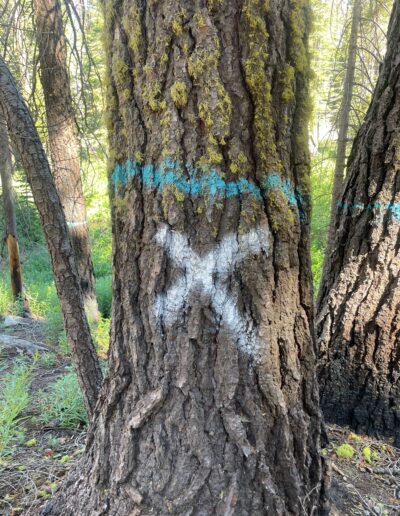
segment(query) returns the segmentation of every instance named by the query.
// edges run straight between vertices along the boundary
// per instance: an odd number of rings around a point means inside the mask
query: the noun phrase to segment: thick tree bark
[[[81,290],[65,218],[45,153],[30,114],[4,61],[0,58],[0,106],[3,110],[12,140],[21,158],[41,219],[52,263],[57,291],[60,301],[68,341],[71,347],[72,356],[89,415],[93,414],[102,380],[102,376],[95,350],[92,341],[89,327],[85,313]]]
[[[12,165],[7,126],[3,115],[0,110],[0,173],[4,211],[5,231],[5,240],[7,244],[9,263],[11,289],[14,299],[22,301],[22,310],[24,315],[30,315],[29,305],[23,290],[23,285],[21,265],[17,235],[17,230],[15,210],[14,194],[12,182]]]
[[[322,406],[328,420],[352,425],[356,429],[375,434],[395,434],[396,440],[400,445],[399,420],[399,375],[400,295],[399,284],[400,262],[399,250],[400,240],[400,182],[399,178],[400,122],[400,1],[396,0],[389,30],[389,47],[369,111],[354,143],[349,162],[349,172],[338,214],[333,253],[322,281],[321,294],[318,310],[317,331],[320,349],[320,382]]]
[[[91,257],[90,242],[80,168],[79,144],[77,136],[75,117],[70,90],[70,82],[67,61],[66,47],[61,8],[59,0],[35,0],[36,36],[39,50],[40,70],[40,77],[44,95],[53,175],[58,192],[65,214],[76,262],[86,309],[89,318],[94,321],[98,321],[98,311],[92,262]]]
[[[342,195],[344,185],[346,164],[346,154],[348,142],[348,136],[355,75],[359,31],[361,20],[362,9],[361,0],[354,0],[352,7],[352,16],[351,29],[346,66],[346,73],[343,88],[343,96],[340,108],[338,130],[338,136],[336,158],[333,182],[329,229],[323,267],[323,275],[328,273],[334,239],[336,228],[336,220],[338,205]]]
[[[71,475],[44,512],[53,515],[165,515],[291,515],[318,513],[322,506],[322,467],[319,449],[321,426],[315,370],[312,298],[308,243],[309,197],[309,160],[307,148],[308,65],[306,43],[308,20],[307,2],[243,0],[207,2],[122,0],[106,2],[110,121],[114,250],[112,323],[109,371],[81,465]]]

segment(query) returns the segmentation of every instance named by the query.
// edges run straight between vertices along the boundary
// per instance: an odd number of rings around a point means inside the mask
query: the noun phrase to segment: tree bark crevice
[[[156,3],[132,0],[106,4],[116,10],[107,19],[106,37],[108,53],[110,138],[112,157],[110,165],[113,231],[113,300],[109,371],[90,433],[87,454],[48,506],[48,514],[165,514],[296,515],[322,509],[325,497],[322,460],[319,454],[321,427],[315,371],[316,362],[309,255],[308,154],[304,111],[308,93],[307,34],[308,7],[288,0],[254,1],[192,3],[168,0]],[[281,73],[289,65],[296,69],[291,101],[283,102]],[[289,50],[288,46],[298,32],[290,23],[290,14],[300,17],[304,31]],[[113,393],[125,368],[130,381],[116,398]],[[295,53],[302,47],[304,60],[295,61]],[[120,24],[128,38],[121,37]]]

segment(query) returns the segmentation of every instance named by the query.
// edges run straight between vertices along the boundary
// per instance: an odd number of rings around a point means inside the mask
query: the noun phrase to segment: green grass
[[[66,341],[60,307],[53,279],[49,255],[44,240],[39,220],[32,205],[28,203],[19,208],[17,215],[22,220],[28,220],[33,235],[27,235],[26,231],[21,229],[19,242],[21,252],[24,284],[32,313],[36,316],[44,319],[47,342],[58,343],[63,350],[67,351]],[[90,233],[92,245],[92,257],[94,265],[98,303],[101,316],[101,324],[94,337],[98,342],[98,347],[104,350],[105,346],[105,335],[104,328],[110,315],[112,294],[111,285],[112,262],[111,257],[111,231],[109,219],[105,217],[101,218],[97,217],[90,221]],[[8,270],[7,254],[0,261],[0,316],[8,313],[19,314],[19,307],[13,301],[11,293]]]
[[[85,406],[76,375],[74,372],[70,371],[64,376],[52,384],[47,391],[39,393],[38,398],[40,413],[38,418],[39,422],[46,424],[56,421],[59,426],[63,428],[70,428],[74,429],[87,426],[88,421]]]
[[[29,387],[33,370],[36,360],[31,364],[19,361],[15,364],[11,372],[3,376],[0,382],[0,459],[6,455],[11,453],[10,447],[15,441],[23,438],[24,432],[21,426],[21,419],[20,415],[29,404]]]

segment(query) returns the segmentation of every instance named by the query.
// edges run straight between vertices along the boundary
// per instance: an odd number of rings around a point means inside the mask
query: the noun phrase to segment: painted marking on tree
[[[375,202],[367,204],[361,203],[357,203],[339,202],[337,206],[340,210],[357,211],[355,210],[362,211],[367,210],[372,211],[376,211],[376,216],[382,218],[385,212],[389,212],[396,221],[400,222],[400,203],[398,202],[383,203],[379,202]]]
[[[200,298],[205,306],[210,306],[215,314],[216,320],[238,346],[240,350],[254,357],[258,347],[256,334],[252,322],[241,315],[238,309],[238,300],[229,290],[230,279],[237,265],[249,257],[267,253],[269,248],[269,232],[264,228],[259,227],[242,236],[238,236],[232,233],[227,235],[210,251],[205,254],[199,254],[193,250],[186,235],[170,230],[167,226],[163,226],[156,234],[156,240],[166,251],[178,267],[182,269],[183,274],[167,292],[157,296],[154,311],[157,319],[161,321],[167,326],[171,326],[180,319],[185,308],[189,306],[192,298],[197,303]]]
[[[73,222],[75,221],[67,221],[67,227],[68,227],[72,228],[81,226],[86,225],[87,225],[87,221]]]
[[[231,198],[237,196],[250,195],[260,202],[264,200],[269,191],[281,190],[289,205],[298,209],[302,222],[306,220],[305,212],[306,198],[294,187],[290,181],[275,173],[268,175],[261,180],[259,185],[245,178],[241,178],[236,181],[226,181],[217,170],[209,167],[196,168],[189,164],[185,165],[166,158],[159,166],[147,165],[140,165],[136,160],[129,160],[125,163],[116,165],[111,177],[112,184],[116,187],[125,186],[134,178],[139,178],[144,186],[154,190],[161,191],[172,184],[185,195],[193,197],[208,196],[212,199]]]

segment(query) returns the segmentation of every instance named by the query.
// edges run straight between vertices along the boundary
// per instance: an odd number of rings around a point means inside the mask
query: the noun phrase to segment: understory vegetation
[[[69,469],[77,463],[83,451],[89,419],[71,357],[44,232],[20,158],[13,149],[11,172],[15,201],[15,214],[24,290],[31,316],[22,322],[26,302],[14,299],[10,277],[5,217],[0,216],[0,335],[24,340],[28,347],[0,347],[0,515],[35,514],[55,492]],[[103,104],[112,87],[105,80],[105,58],[101,41],[103,30],[101,11],[94,4],[80,5],[72,16],[67,1],[61,9],[68,43],[68,63],[80,154],[80,164],[88,221],[67,221],[71,225],[88,224],[99,314],[99,320],[89,324],[102,371],[107,369],[112,298],[112,237],[107,166],[120,158],[107,154],[106,131],[112,121]],[[331,202],[338,149],[339,120],[343,112],[343,95],[350,44],[350,29],[354,2],[347,0],[310,0],[314,11],[314,27],[310,42],[313,73],[310,87],[313,107],[309,134],[312,204],[311,235],[311,262],[315,300],[320,286],[331,214]],[[332,425],[327,427],[329,441],[320,453],[334,463],[333,500],[343,514],[391,515],[400,513],[400,488],[392,472],[399,473],[400,451],[392,446],[392,442],[369,438]],[[364,119],[385,52],[385,32],[392,0],[364,2],[358,47],[347,137],[343,138],[347,159],[354,139]],[[43,91],[36,70],[38,59],[32,21],[21,6],[19,32],[29,34],[21,49],[10,24],[10,40],[15,39],[15,47],[5,44],[4,55],[26,54],[26,63],[10,63],[10,68],[28,104],[47,154],[50,148]],[[265,124],[264,134],[256,135],[258,148],[267,143],[273,130],[268,119],[268,103],[272,102],[271,85],[263,82],[259,92],[249,79],[249,90],[258,100],[257,118],[259,127]],[[204,159],[217,167],[223,157],[213,150],[217,142],[212,132],[214,119],[199,101],[199,112],[206,111],[204,128],[210,133]],[[172,85],[170,94],[176,108],[183,109],[190,101],[186,82],[179,80]],[[223,144],[230,119],[230,102],[222,83],[218,82],[215,95],[226,112],[220,131]],[[290,65],[282,75],[284,86],[282,99],[288,106],[294,97],[296,69]],[[245,70],[255,74],[268,56],[252,41],[254,55],[250,55]],[[147,101],[155,118],[162,111],[157,86]],[[204,63],[189,60],[194,85]],[[116,61],[115,70],[120,82],[129,69],[124,62]],[[247,159],[242,152],[230,170],[237,174]],[[172,24],[172,31],[178,39],[183,30],[179,16]],[[211,63],[216,74],[220,53],[219,44]],[[166,114],[162,119],[163,135],[170,122]],[[271,36],[263,32],[260,47],[267,44]],[[129,87],[122,105],[133,100]],[[4,14],[10,9],[9,2],[0,1]],[[0,46],[8,37],[0,26]],[[207,3],[214,9],[221,1],[212,0]],[[34,86],[23,80],[25,71]],[[138,162],[144,161],[142,153],[136,153]],[[306,143],[306,122],[302,129]],[[114,210],[121,208],[115,200]],[[5,197],[2,186],[0,201]],[[346,181],[346,169],[341,179]],[[81,290],[77,282],[75,293]]]

